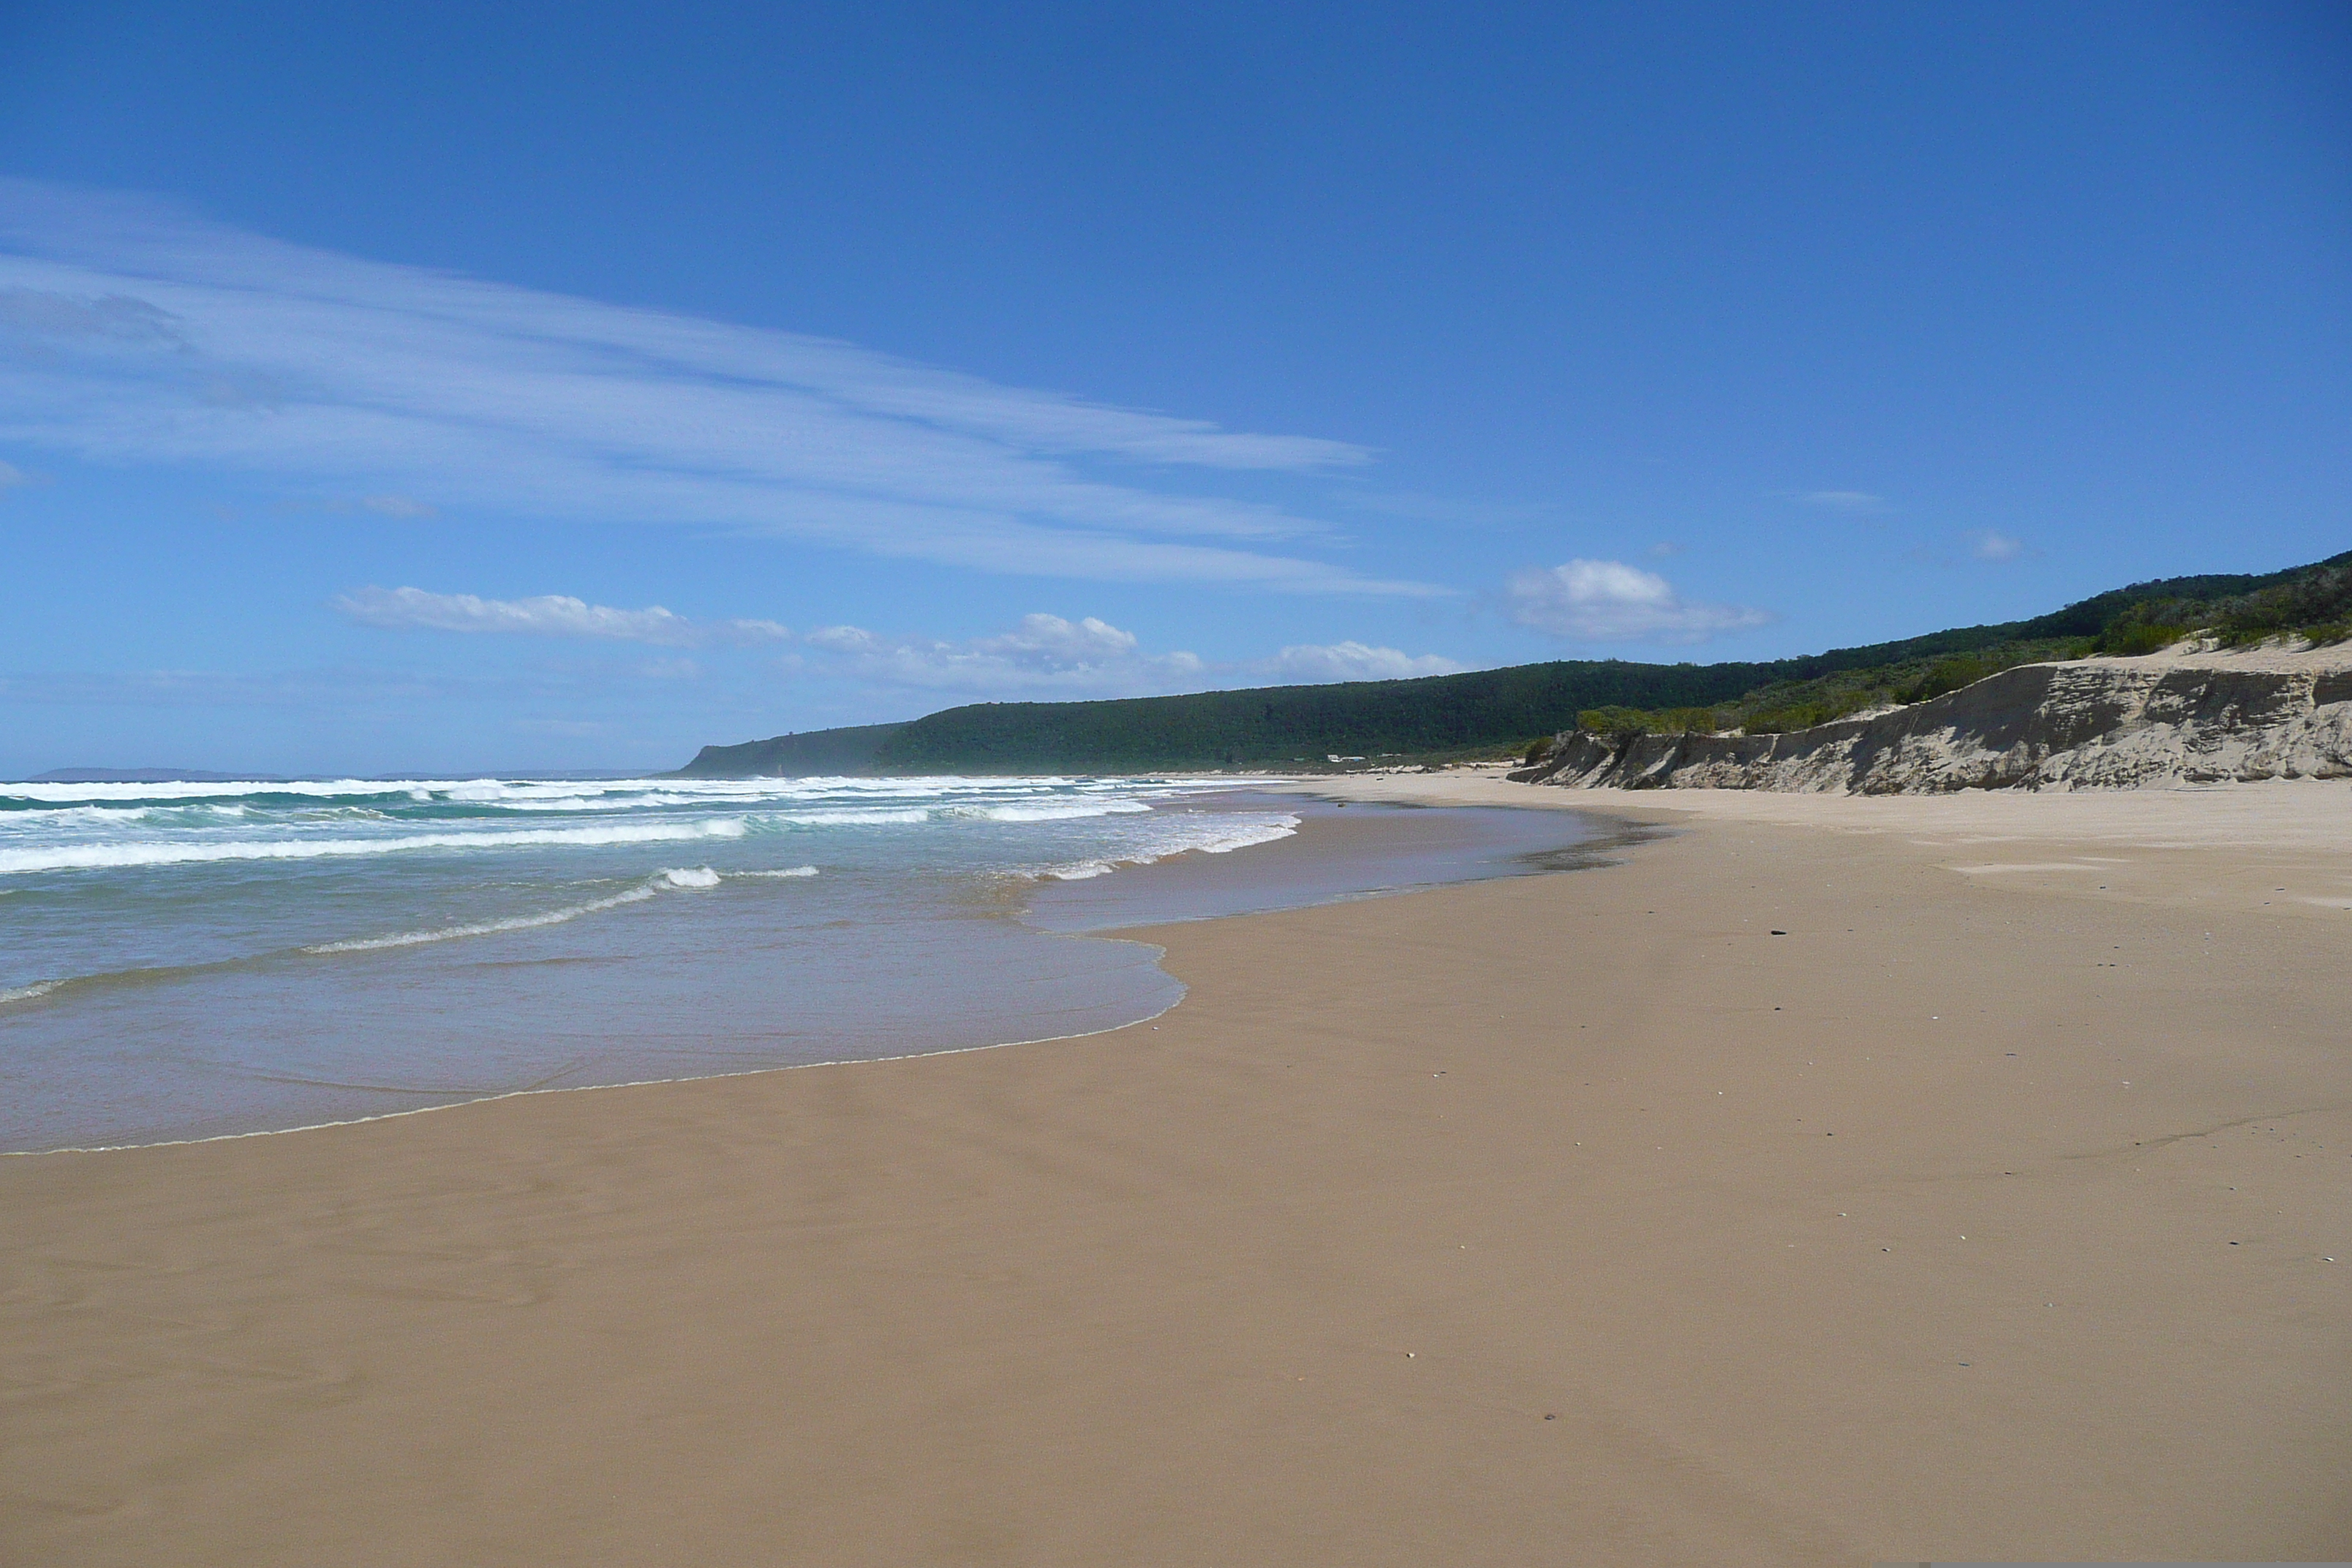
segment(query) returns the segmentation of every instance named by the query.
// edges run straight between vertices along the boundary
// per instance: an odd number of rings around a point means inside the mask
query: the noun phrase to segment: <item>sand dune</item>
[[[2352,645],[2218,650],[2186,643],[2160,654],[2017,666],[1911,706],[1893,706],[1783,733],[1562,734],[1548,756],[1513,776],[1566,787],[1687,788],[1911,795],[1970,790],[2161,788],[2281,780],[2342,780],[2352,776]]]

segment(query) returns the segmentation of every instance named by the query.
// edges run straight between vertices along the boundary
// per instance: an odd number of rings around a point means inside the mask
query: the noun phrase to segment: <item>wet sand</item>
[[[1192,994],[1155,1023],[1075,1041],[689,1083],[518,1098],[343,1128],[186,1146],[0,1160],[1,1560],[48,1563],[1305,1563],[2346,1557],[2352,1541],[2352,789],[2330,785],[2073,810],[2066,796],[1958,804],[2012,814],[1990,825],[1840,804],[1615,796],[1443,779],[1350,784],[1601,809],[1679,829],[1603,867],[1150,931]]]

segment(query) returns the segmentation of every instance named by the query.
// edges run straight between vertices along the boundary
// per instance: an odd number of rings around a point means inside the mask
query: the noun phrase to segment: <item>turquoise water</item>
[[[695,1076],[1092,1032],[1153,1016],[1181,995],[1149,946],[1071,934],[1118,923],[1313,900],[1449,876],[1431,861],[1202,881],[1198,867],[1235,868],[1331,807],[1288,797],[1235,795],[1234,781],[1128,778],[679,781],[418,780],[248,784],[0,784],[0,1150],[87,1147],[295,1127],[528,1089]],[[1438,857],[1493,875],[1520,847],[1499,829],[1471,834],[1480,851]]]

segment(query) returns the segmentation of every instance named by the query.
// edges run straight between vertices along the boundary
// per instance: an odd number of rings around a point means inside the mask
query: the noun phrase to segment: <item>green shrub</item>
[[[2103,630],[2095,642],[2095,651],[2114,656],[2133,657],[2157,652],[2190,634],[2186,626],[2130,622],[2114,625]]]
[[[1651,727],[1653,716],[1645,710],[1614,705],[1607,707],[1581,710],[1578,716],[1578,729],[1588,733],[1622,737],[1646,733]]]
[[[1810,728],[1840,719],[1867,704],[1848,705],[1826,700],[1812,700],[1759,710],[1745,717],[1742,727],[1749,733],[1781,733]]]
[[[2324,565],[2307,570],[2293,580],[2221,602],[2213,627],[2223,646],[2240,646],[2284,633],[2309,637],[2311,627],[2325,630],[2352,619],[2352,565]]]
[[[2007,667],[1999,660],[1965,657],[1938,660],[1916,679],[1893,691],[1894,700],[1909,706],[1962,689]]]
[[[1654,710],[1618,706],[1582,710],[1578,716],[1578,729],[1590,733],[1623,737],[1649,733],[1674,734],[1714,732],[1723,727],[1718,710],[1713,708],[1677,708]]]

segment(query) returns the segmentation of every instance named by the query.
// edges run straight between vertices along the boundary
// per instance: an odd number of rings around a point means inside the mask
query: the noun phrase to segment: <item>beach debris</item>
[[[1770,931],[1770,934],[1776,936],[1783,936],[1789,933],[1784,930],[1775,929]]]

